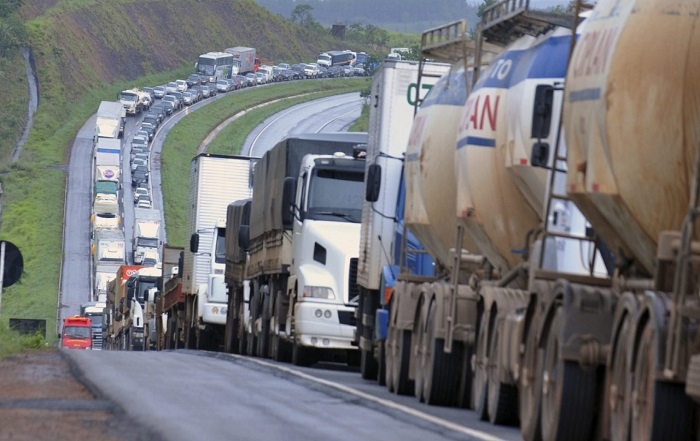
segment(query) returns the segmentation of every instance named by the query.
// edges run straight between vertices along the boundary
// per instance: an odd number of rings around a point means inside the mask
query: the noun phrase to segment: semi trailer
[[[216,349],[222,344],[227,312],[227,293],[224,281],[226,208],[230,202],[251,197],[252,167],[256,160],[250,157],[200,154],[191,161],[187,229],[190,240],[189,246],[184,252],[181,286],[179,291],[166,293],[167,308],[162,311],[168,315],[169,328],[173,329],[179,339],[177,346],[191,348]]]
[[[226,235],[230,243],[238,238],[238,247],[227,247],[228,315],[225,340],[227,348],[252,355],[303,364],[313,363],[320,356],[337,355],[344,361],[356,359],[358,352],[354,342],[354,312],[357,300],[356,277],[362,197],[364,182],[364,159],[353,156],[357,146],[366,144],[367,136],[363,133],[327,133],[295,136],[285,139],[266,152],[256,165],[252,198],[247,209],[244,200],[240,209],[230,206],[229,215],[239,217],[229,219]]]

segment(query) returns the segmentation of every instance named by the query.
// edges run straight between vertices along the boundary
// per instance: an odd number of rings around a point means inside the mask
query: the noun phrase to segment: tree
[[[480,19],[482,17],[485,9],[490,6],[497,2],[497,0],[484,0],[482,4],[480,4],[478,8],[477,15]]]
[[[296,5],[291,14],[290,18],[292,22],[297,23],[301,25],[309,25],[315,21],[311,13],[313,9],[312,5],[305,3]]]
[[[0,18],[0,56],[5,56],[13,50],[25,45],[28,39],[25,27],[19,18],[15,15],[5,18]]]
[[[24,0],[0,0],[0,17],[7,17],[18,9],[22,4]]]

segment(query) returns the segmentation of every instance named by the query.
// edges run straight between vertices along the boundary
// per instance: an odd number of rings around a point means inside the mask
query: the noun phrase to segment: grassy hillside
[[[119,90],[128,87],[160,84],[189,73],[197,56],[201,53],[238,45],[255,46],[263,59],[292,62],[310,59],[324,47],[334,44],[326,34],[308,34],[295,25],[259,7],[251,0],[25,0],[21,10],[33,51],[39,79],[40,101],[32,130],[19,162],[11,166],[6,162],[8,147],[0,147],[0,176],[5,194],[0,237],[18,245],[24,254],[25,271],[19,283],[3,291],[0,326],[11,317],[47,319],[48,334],[53,339],[60,271],[66,165],[73,140],[78,130],[95,111],[101,100],[113,100]],[[20,128],[27,113],[22,108],[22,95],[26,103],[26,80],[22,83],[22,57],[15,59],[13,69],[6,72],[12,78],[18,78],[17,104],[0,107],[0,135],[5,124],[9,129]]]

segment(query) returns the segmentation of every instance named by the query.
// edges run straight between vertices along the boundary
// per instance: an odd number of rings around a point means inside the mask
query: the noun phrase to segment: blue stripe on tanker
[[[502,54],[492,62],[489,69],[485,71],[481,78],[474,87],[474,91],[484,88],[499,89],[509,89],[526,80],[539,79],[556,79],[565,77],[570,43],[570,35],[549,37],[535,46],[526,49],[508,50]],[[487,138],[471,136],[467,136],[458,140],[456,148],[460,149],[467,146],[494,148],[496,144],[495,138]]]
[[[536,46],[520,50],[509,50],[500,55],[496,60],[492,62],[490,67],[476,84],[474,90],[486,87],[505,89],[510,88],[528,79],[541,79],[564,78],[566,73],[570,36],[555,36],[548,38]]]
[[[488,147],[492,148],[495,147],[495,139],[491,138],[487,138],[468,136],[467,137],[460,139],[457,144],[457,150],[468,145],[478,147]]]
[[[98,147],[97,152],[102,153],[113,153],[118,154],[122,152],[118,149],[99,148]]]

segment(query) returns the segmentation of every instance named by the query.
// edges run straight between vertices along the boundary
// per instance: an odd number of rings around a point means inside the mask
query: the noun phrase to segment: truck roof
[[[123,108],[120,102],[102,101],[99,106],[97,113],[97,117],[114,118],[120,118],[122,115],[122,110]]]
[[[266,152],[256,166],[254,175],[253,194],[261,194],[265,197],[253,197],[250,220],[250,237],[255,238],[267,232],[283,229],[282,218],[282,196],[285,177],[296,176],[299,172],[302,160],[307,154],[332,154],[336,152],[342,152],[351,157],[355,145],[368,143],[368,134],[364,132],[332,132],[328,133],[316,133],[295,135],[285,139]]]
[[[120,230],[95,230],[95,236],[97,240],[119,240],[124,241],[125,239],[124,233]]]
[[[135,207],[134,210],[134,215],[135,221],[161,221],[161,215],[160,210],[156,209],[151,209]]]

